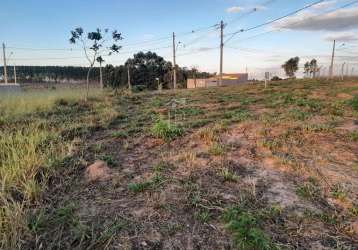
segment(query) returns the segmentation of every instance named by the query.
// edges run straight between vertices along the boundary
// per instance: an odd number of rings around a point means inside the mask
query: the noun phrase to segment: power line
[[[219,49],[221,47],[211,47],[207,48],[202,48],[195,50],[197,51],[185,53],[177,55],[177,57],[179,57],[189,55],[197,54],[213,50]]]
[[[19,50],[38,51],[82,51],[82,49],[68,48],[41,48],[25,47],[7,46],[7,48],[15,50]],[[144,40],[130,43],[124,43],[120,45],[123,46],[129,46],[127,47],[138,45],[153,43],[155,43],[159,41],[163,41],[171,39],[173,37],[170,35],[162,37],[153,39]],[[180,33],[176,36],[185,36],[194,34],[206,31],[207,30],[217,26],[217,24],[206,27],[204,27],[185,32]]]
[[[276,1],[278,0],[269,0],[267,1],[266,1],[258,6],[257,6],[253,8],[249,11],[245,13],[244,13],[238,17],[235,18],[227,22],[227,24],[236,22],[250,15],[259,11],[260,10],[259,6],[261,7],[265,7],[271,4]]]
[[[83,59],[83,57],[42,57],[40,58],[12,58],[12,60],[59,60],[76,59]],[[153,48],[145,50],[137,50],[127,51],[121,52],[117,54],[113,54],[113,55],[117,55],[128,54],[134,53],[142,51],[152,51],[164,49],[171,48],[171,46],[164,46],[166,47],[161,47]],[[102,57],[108,57],[106,55]]]
[[[342,6],[336,8],[332,10],[327,11],[314,16],[315,17],[316,17],[328,14],[334,12],[339,11],[337,10],[343,9],[358,3],[358,1],[355,1],[348,3]],[[265,35],[276,32],[282,32],[282,29],[278,29],[276,30],[272,30],[257,34],[243,39],[237,40],[235,41],[243,41],[250,40],[257,37],[264,35]],[[291,24],[296,24],[300,22],[301,21],[298,21]],[[232,35],[235,33],[230,33],[232,34],[228,34],[228,35]],[[312,18],[314,17],[309,17]],[[227,41],[228,42],[229,38]]]
[[[302,11],[312,7],[325,1],[327,0],[320,0],[305,6],[301,8],[287,14],[283,16],[277,18],[273,20],[265,22],[261,24],[251,27],[244,29],[231,33],[231,37],[224,42],[226,43],[228,42],[238,34],[240,33],[249,31],[263,27],[278,21],[288,17],[296,14]]]

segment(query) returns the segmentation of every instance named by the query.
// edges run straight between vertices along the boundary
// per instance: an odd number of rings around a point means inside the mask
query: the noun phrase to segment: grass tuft
[[[152,127],[151,131],[154,136],[158,138],[160,138],[166,141],[170,141],[182,135],[184,131],[182,131],[184,130],[176,125],[172,124],[167,121],[160,119],[155,122],[155,123]]]

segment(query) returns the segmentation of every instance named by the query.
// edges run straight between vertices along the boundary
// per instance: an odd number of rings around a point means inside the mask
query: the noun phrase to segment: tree
[[[275,76],[273,77],[272,77],[271,81],[280,81],[283,79],[279,78],[281,77]]]
[[[307,78],[309,76],[310,70],[310,66],[311,68],[310,62],[306,62],[304,66],[304,72]]]
[[[319,71],[319,67],[318,66],[317,61],[316,59],[312,59],[312,60],[305,63],[304,68],[304,72],[308,78],[309,75],[311,77],[312,75],[314,79],[316,77],[316,73]]]
[[[112,53],[118,53],[122,46],[118,46],[116,43],[123,39],[121,33],[118,33],[116,29],[111,33],[111,37],[110,39],[107,37],[109,30],[105,29],[103,33],[101,29],[97,28],[97,30],[93,32],[88,32],[86,38],[84,35],[84,30],[80,27],[71,31],[71,35],[70,42],[72,44],[81,43],[86,58],[89,64],[86,80],[87,83],[86,100],[88,99],[89,87],[89,79],[91,71],[96,61],[102,63],[103,61],[102,55],[108,52],[108,56],[112,55]],[[105,47],[107,42],[109,42],[109,40],[113,40],[113,44],[109,47]]]
[[[286,75],[291,78],[295,77],[295,73],[297,72],[300,59],[299,57],[294,57],[285,62],[286,63],[282,65],[282,67],[285,71]]]
[[[166,77],[171,74],[172,68],[172,64],[166,61],[155,53],[151,52],[144,53],[140,52],[135,54],[133,58],[128,59],[124,66],[131,68],[131,81],[133,86],[137,85],[141,85],[145,86],[150,89],[156,89],[157,85],[157,78],[159,78],[159,81],[167,85],[170,83],[170,78]]]
[[[310,74],[314,75],[313,76],[314,79],[316,76],[316,74],[319,70],[317,63],[317,60],[316,59],[312,59],[310,63]]]
[[[100,65],[100,70],[99,68],[100,72],[100,85],[102,89],[104,88],[103,81],[102,66],[103,61],[104,63],[104,58],[103,60],[102,56],[98,56],[96,59],[96,60]]]

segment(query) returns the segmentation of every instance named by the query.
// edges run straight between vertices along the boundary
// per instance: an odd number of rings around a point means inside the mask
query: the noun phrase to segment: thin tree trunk
[[[89,91],[89,81],[90,73],[92,69],[92,67],[91,65],[87,73],[87,77],[86,84],[87,82],[86,90],[86,94],[85,99],[86,103],[88,101]]]
[[[103,81],[102,68],[102,64],[100,61],[100,86],[102,90],[104,88]]]

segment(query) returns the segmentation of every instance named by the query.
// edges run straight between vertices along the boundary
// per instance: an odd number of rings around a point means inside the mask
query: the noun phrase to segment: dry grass
[[[103,116],[102,120],[111,119],[114,114],[106,104],[94,103],[85,104],[81,102],[83,93],[79,90],[54,91],[22,93],[18,95],[8,96],[1,99],[0,104],[1,111],[0,132],[0,178],[1,182],[0,199],[1,210],[0,219],[0,245],[4,248],[19,248],[21,241],[28,234],[27,221],[28,213],[26,209],[40,200],[42,193],[47,187],[47,180],[58,164],[64,157],[69,156],[73,137],[65,138],[66,132],[77,127],[85,128],[93,126]],[[91,92],[92,98],[100,98],[100,92]],[[96,113],[103,112],[103,114]]]
[[[120,245],[129,248],[188,248],[188,244],[203,249],[224,249],[237,247],[255,249],[294,248],[291,246],[326,248],[350,248],[358,242],[347,229],[356,218],[358,184],[355,177],[358,159],[355,153],[358,147],[353,130],[358,117],[353,92],[358,90],[357,82],[331,82],[311,80],[294,80],[272,83],[265,89],[259,84],[235,87],[172,91],[113,96],[109,95],[94,96],[88,105],[71,97],[29,112],[16,112],[16,116],[3,119],[0,126],[5,129],[4,152],[0,148],[1,164],[7,164],[0,173],[3,177],[2,226],[2,248],[110,248]],[[113,179],[107,182],[87,184],[82,178],[82,168],[99,157],[111,163]],[[186,104],[177,110],[180,133],[168,124],[168,103],[174,99],[186,98]],[[76,167],[74,171],[64,172],[55,188],[46,186],[48,177]],[[31,211],[31,227],[25,223],[29,217]],[[19,158],[29,158],[22,163]],[[350,183],[343,187],[338,183]],[[67,160],[60,161],[65,155]],[[16,147],[25,147],[17,151]]]

